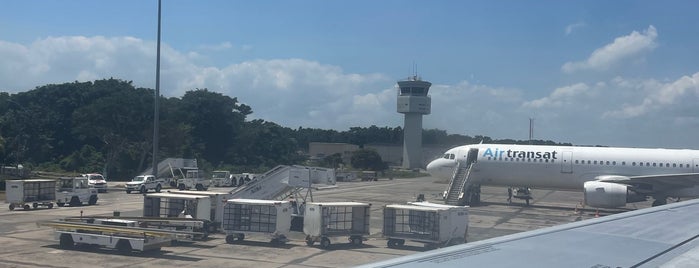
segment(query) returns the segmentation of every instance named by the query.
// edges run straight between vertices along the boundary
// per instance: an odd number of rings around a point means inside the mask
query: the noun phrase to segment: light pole
[[[156,81],[154,107],[154,120],[153,143],[153,170],[152,174],[157,180],[158,174],[158,145],[159,133],[158,129],[159,125],[159,108],[160,74],[160,53],[161,31],[161,0],[158,0],[158,9],[157,44],[156,67]]]

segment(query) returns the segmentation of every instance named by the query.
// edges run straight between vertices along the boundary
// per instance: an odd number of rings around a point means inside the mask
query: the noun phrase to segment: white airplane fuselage
[[[630,148],[592,147],[558,146],[525,145],[475,144],[456,147],[449,150],[440,158],[428,163],[427,170],[432,176],[449,179],[452,177],[457,161],[467,161],[468,151],[478,149],[477,158],[471,170],[470,180],[482,185],[507,186],[517,186],[546,189],[574,190],[581,191],[585,182],[616,176],[625,177],[693,173],[699,172],[699,151],[683,149],[652,149]],[[692,187],[669,187],[665,189],[653,189],[658,193],[667,197],[699,197],[699,186]]]

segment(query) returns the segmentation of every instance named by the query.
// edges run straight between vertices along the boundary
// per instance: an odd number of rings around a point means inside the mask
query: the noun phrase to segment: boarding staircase
[[[473,163],[469,164],[463,164],[458,161],[450,183],[445,195],[445,203],[449,205],[461,205],[460,199],[462,198],[465,191],[469,186],[469,180],[471,169]]]
[[[325,168],[302,166],[293,165],[293,166],[280,165],[257,177],[245,185],[231,191],[232,198],[271,200],[284,200],[295,196],[305,190],[309,191],[313,186],[324,185],[335,185],[335,179],[334,170]]]
[[[196,159],[172,158],[168,158],[161,161],[158,165],[158,174],[157,172],[158,177],[166,176],[170,176],[175,177],[174,170],[179,169],[197,169],[197,163]],[[149,175],[153,174],[153,168],[151,167],[143,171],[140,175]]]

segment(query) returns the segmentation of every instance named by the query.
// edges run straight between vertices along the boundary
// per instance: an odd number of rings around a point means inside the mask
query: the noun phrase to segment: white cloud
[[[675,81],[665,84],[652,80],[646,81],[636,86],[645,90],[645,96],[639,104],[626,104],[620,109],[609,111],[604,114],[605,117],[628,118],[643,116],[648,113],[666,109],[681,109],[694,107],[699,99],[699,72],[691,76],[684,76]],[[627,82],[618,84],[630,86]],[[683,120],[687,121],[686,116]]]
[[[657,32],[654,26],[651,25],[642,33],[634,31],[628,35],[616,38],[612,43],[608,44],[601,48],[595,50],[586,60],[577,62],[567,62],[562,66],[562,70],[567,73],[571,73],[582,70],[588,70],[601,71],[606,70],[619,63],[636,57],[654,49],[657,45],[655,40],[657,37]]]
[[[587,25],[583,22],[579,22],[577,23],[576,23],[566,26],[565,31],[565,35],[570,35],[575,29],[580,28],[585,26]]]
[[[544,108],[550,106],[559,107],[574,100],[578,95],[586,93],[590,87],[583,83],[579,83],[569,86],[561,87],[556,89],[547,97],[530,101],[524,102],[523,106],[529,108]]]
[[[432,113],[424,117],[423,127],[444,129],[451,133],[520,139],[527,139],[529,118],[535,118],[535,137],[584,144],[678,147],[699,146],[693,134],[699,132],[699,105],[698,72],[669,82],[638,78],[634,79],[618,77],[605,81],[573,83],[553,89],[544,97],[525,99],[525,89],[488,86],[467,81],[450,84],[434,83],[430,91],[432,99]],[[161,92],[168,97],[181,95],[188,90],[204,88],[231,96],[253,108],[252,118],[260,118],[286,126],[345,130],[352,126],[402,126],[403,116],[396,112],[396,90],[395,79],[379,73],[360,74],[347,72],[340,67],[302,59],[249,60],[218,67],[205,65],[207,54],[178,51],[164,44],[162,52]],[[133,81],[135,86],[153,88],[155,84],[155,43],[128,37],[51,37],[38,40],[26,45],[0,41],[0,90],[12,92],[26,91],[45,84],[92,80],[113,77]],[[650,28],[641,36],[650,36],[654,29]]]

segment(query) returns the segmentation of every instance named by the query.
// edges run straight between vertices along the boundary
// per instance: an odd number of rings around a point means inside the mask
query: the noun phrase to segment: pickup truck
[[[133,191],[138,191],[141,193],[145,193],[150,190],[154,190],[156,192],[160,192],[165,181],[161,179],[157,179],[157,181],[153,175],[141,175],[133,178],[132,182],[127,182],[125,186],[127,195]]]

